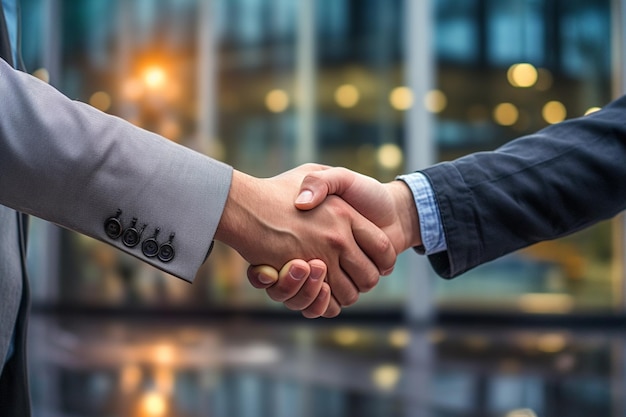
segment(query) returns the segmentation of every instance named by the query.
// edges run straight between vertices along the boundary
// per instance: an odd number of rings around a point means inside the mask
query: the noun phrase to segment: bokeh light
[[[165,70],[161,66],[153,65],[146,68],[143,73],[142,77],[145,84],[149,89],[160,89],[165,85],[167,77]]]
[[[344,84],[337,88],[335,95],[335,99],[337,103],[340,107],[347,108],[351,108],[355,106],[359,102],[360,96],[359,90],[353,85],[349,84]]]
[[[392,90],[389,97],[390,104],[397,110],[401,110],[402,111],[410,109],[412,107],[414,100],[413,93],[411,89],[402,85],[401,87],[397,87]]]
[[[391,170],[397,170],[402,165],[403,159],[403,155],[402,151],[398,145],[394,144],[384,144],[379,147],[377,154],[377,159],[381,167]]]
[[[497,123],[503,126],[510,126],[514,125],[517,121],[519,116],[519,112],[516,106],[511,103],[499,103],[495,108],[493,113],[493,117],[496,122]]]
[[[562,121],[566,118],[567,112],[565,106],[561,102],[557,101],[548,101],[543,107],[542,111],[542,115],[545,121],[551,124],[558,123]]]
[[[105,112],[109,110],[111,106],[111,97],[107,92],[99,91],[92,94],[89,100],[89,104],[97,109]]]
[[[274,89],[269,92],[266,96],[265,101],[266,106],[271,112],[276,113],[280,113],[286,110],[289,105],[289,98],[287,94],[284,90]]]
[[[446,108],[447,104],[447,98],[445,94],[440,90],[432,90],[425,94],[424,101],[424,105],[427,110],[433,113],[440,113]]]
[[[507,73],[507,78],[510,84],[515,87],[525,88],[532,87],[537,81],[538,77],[538,73],[536,68],[532,64],[526,63],[520,63],[512,65],[508,70]]]

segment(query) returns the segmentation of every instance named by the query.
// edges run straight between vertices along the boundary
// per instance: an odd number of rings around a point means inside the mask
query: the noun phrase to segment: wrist
[[[245,223],[250,211],[246,209],[246,204],[254,195],[251,190],[254,186],[256,178],[250,176],[234,169],[232,178],[231,185],[221,218],[215,234],[215,239],[232,247],[237,249],[237,243],[241,238],[241,232],[246,230]]]
[[[421,231],[420,227],[419,216],[413,193],[407,184],[403,181],[399,180],[395,180],[387,184],[390,193],[394,202],[395,211],[398,217],[398,221],[404,236],[405,243],[401,251],[414,247],[422,245]]]

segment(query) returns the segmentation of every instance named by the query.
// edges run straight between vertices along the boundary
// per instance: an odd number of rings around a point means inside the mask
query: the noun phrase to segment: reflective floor
[[[523,417],[625,416],[624,402],[626,370],[624,364],[625,338],[616,331],[578,331],[539,329],[468,328],[440,327],[415,328],[355,325],[333,325],[331,321],[276,323],[234,319],[219,325],[175,320],[46,319],[34,317],[31,327],[31,382],[36,416],[77,417],[161,417],[254,417],[277,416],[303,417],[484,416]]]

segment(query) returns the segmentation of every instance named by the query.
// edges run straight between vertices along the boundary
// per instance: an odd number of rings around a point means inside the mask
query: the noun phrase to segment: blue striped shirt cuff
[[[420,227],[423,250],[417,250],[421,253],[429,255],[447,250],[447,246],[439,209],[435,199],[434,192],[430,183],[424,174],[418,172],[399,176],[395,179],[404,181],[409,187],[414,195]]]

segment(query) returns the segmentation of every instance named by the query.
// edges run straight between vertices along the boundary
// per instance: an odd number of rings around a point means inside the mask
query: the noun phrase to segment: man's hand
[[[307,164],[270,179],[258,179],[235,171],[229,195],[215,238],[234,248],[249,262],[254,265],[265,264],[277,270],[292,259],[321,259],[328,267],[327,280],[332,289],[332,296],[340,306],[352,305],[357,300],[360,292],[368,291],[376,285],[380,276],[390,273],[395,263],[396,253],[387,235],[340,198],[331,196],[327,199],[325,204],[314,210],[300,211],[293,204],[305,175],[324,168],[320,166]]]
[[[336,302],[332,303],[330,286],[324,280],[326,276],[326,265],[320,260],[312,260],[308,262],[301,260],[295,260],[288,262],[278,273],[274,268],[267,266],[249,267],[248,272],[248,277],[252,285],[258,288],[264,288],[272,300],[283,303],[288,309],[301,311],[302,315],[307,318],[316,318],[322,316],[329,318],[338,315],[340,311],[340,307]]]
[[[395,249],[398,254],[411,247],[421,245],[421,237],[418,217],[413,194],[406,184],[402,181],[394,181],[384,184],[372,178],[344,168],[331,168],[309,173],[303,181],[295,205],[299,210],[310,210],[318,206],[330,195],[337,195],[347,202],[359,212],[379,227],[389,236]]]
[[[413,195],[407,185],[401,181],[395,181],[385,184],[380,183],[374,179],[343,168],[330,168],[309,173],[303,181],[295,204],[298,209],[305,210],[310,210],[318,206],[330,195],[337,195],[378,226],[388,235],[397,254],[411,247],[421,245],[421,237],[418,218]],[[251,266],[248,274],[250,282],[258,288],[268,288],[258,281],[258,277],[265,277],[268,281],[272,275],[277,277],[277,272],[265,267],[257,267]],[[280,291],[281,286],[289,286],[288,281],[281,281],[282,273],[278,280],[270,284],[273,291]],[[316,302],[314,296],[302,302],[306,304]],[[330,290],[334,291],[332,283]],[[331,312],[336,315],[338,311]]]

